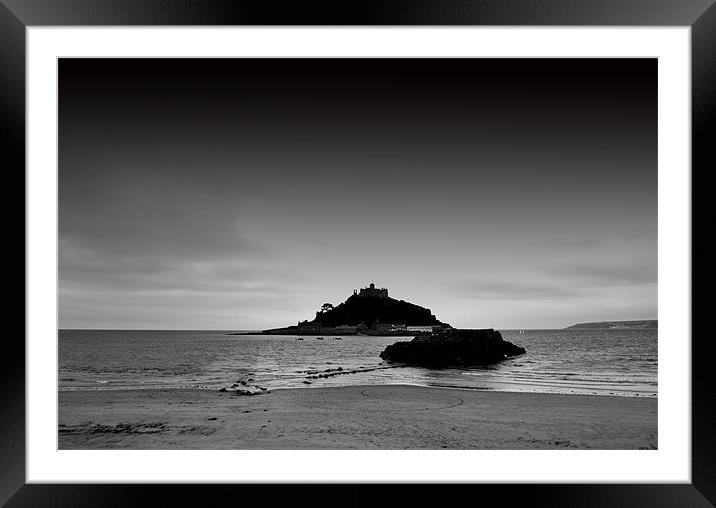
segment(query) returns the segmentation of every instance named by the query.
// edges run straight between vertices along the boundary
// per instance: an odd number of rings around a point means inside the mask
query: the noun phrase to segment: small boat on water
[[[305,339],[298,337],[300,338],[296,338],[295,340],[302,341]]]
[[[342,338],[340,337],[334,337],[333,340],[342,340]]]
[[[317,337],[316,340],[324,340],[324,338],[322,337]]]

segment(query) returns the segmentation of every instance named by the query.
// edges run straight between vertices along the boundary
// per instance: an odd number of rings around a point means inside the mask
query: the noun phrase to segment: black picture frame
[[[0,0],[0,139],[6,195],[24,194],[25,140],[25,28],[34,26],[229,25],[438,25],[625,26],[691,26],[692,55],[692,189],[698,189],[698,181],[716,165],[710,132],[716,131],[716,7],[713,0],[398,0],[388,1],[358,0],[306,0],[302,2],[271,0]],[[25,348],[19,334],[7,334],[3,343],[0,400],[0,502],[13,506],[124,506],[153,504],[151,495],[158,494],[167,506],[173,497],[183,504],[204,504],[216,495],[234,496],[240,487],[242,496],[257,495],[265,501],[289,494],[292,505],[337,500],[343,505],[373,504],[385,492],[375,493],[376,485],[347,485],[334,494],[321,485],[292,485],[290,493],[276,486],[102,485],[71,485],[25,484]],[[451,486],[450,498],[481,499],[497,495],[501,504],[524,503],[541,506],[711,506],[716,503],[716,451],[714,435],[716,424],[711,408],[716,407],[716,392],[711,371],[711,338],[707,335],[692,340],[692,484],[486,485]],[[404,502],[408,496],[426,502],[445,500],[443,490],[416,485],[397,494]],[[11,247],[6,224],[7,251],[15,266],[25,266],[25,249],[17,249],[19,230]],[[24,315],[24,297],[21,311],[14,302],[6,307],[7,316]],[[693,225],[702,217],[695,213],[692,198]]]

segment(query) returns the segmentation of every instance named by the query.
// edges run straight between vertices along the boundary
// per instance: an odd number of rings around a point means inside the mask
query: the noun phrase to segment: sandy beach
[[[644,398],[497,392],[397,385],[276,390],[262,395],[246,396],[203,390],[169,389],[165,390],[65,391],[59,393],[59,449],[653,449],[657,447],[657,398]]]

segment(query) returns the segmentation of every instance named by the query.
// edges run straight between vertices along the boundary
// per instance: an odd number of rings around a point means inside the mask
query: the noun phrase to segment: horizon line
[[[260,329],[254,328],[133,328],[83,327],[58,327],[57,331],[73,331],[84,330],[88,331],[92,330],[97,331],[206,331],[229,332],[260,332],[274,328],[264,328]],[[578,324],[612,322],[616,323],[623,322],[630,322],[657,321],[659,319],[636,319],[632,320],[615,320],[593,321],[576,323],[560,327],[477,327],[453,327],[457,329],[479,329],[512,330],[562,330]]]

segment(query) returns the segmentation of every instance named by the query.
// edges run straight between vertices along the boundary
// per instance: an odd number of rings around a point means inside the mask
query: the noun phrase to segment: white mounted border
[[[348,482],[677,482],[690,483],[690,400],[691,308],[690,93],[690,28],[598,28],[444,27],[260,28],[213,27],[163,28],[35,28],[27,28],[27,199],[27,482]],[[57,63],[59,57],[544,57],[658,57],[658,191],[659,321],[658,450],[632,451],[452,451],[121,451],[117,450],[59,451],[57,445]]]

